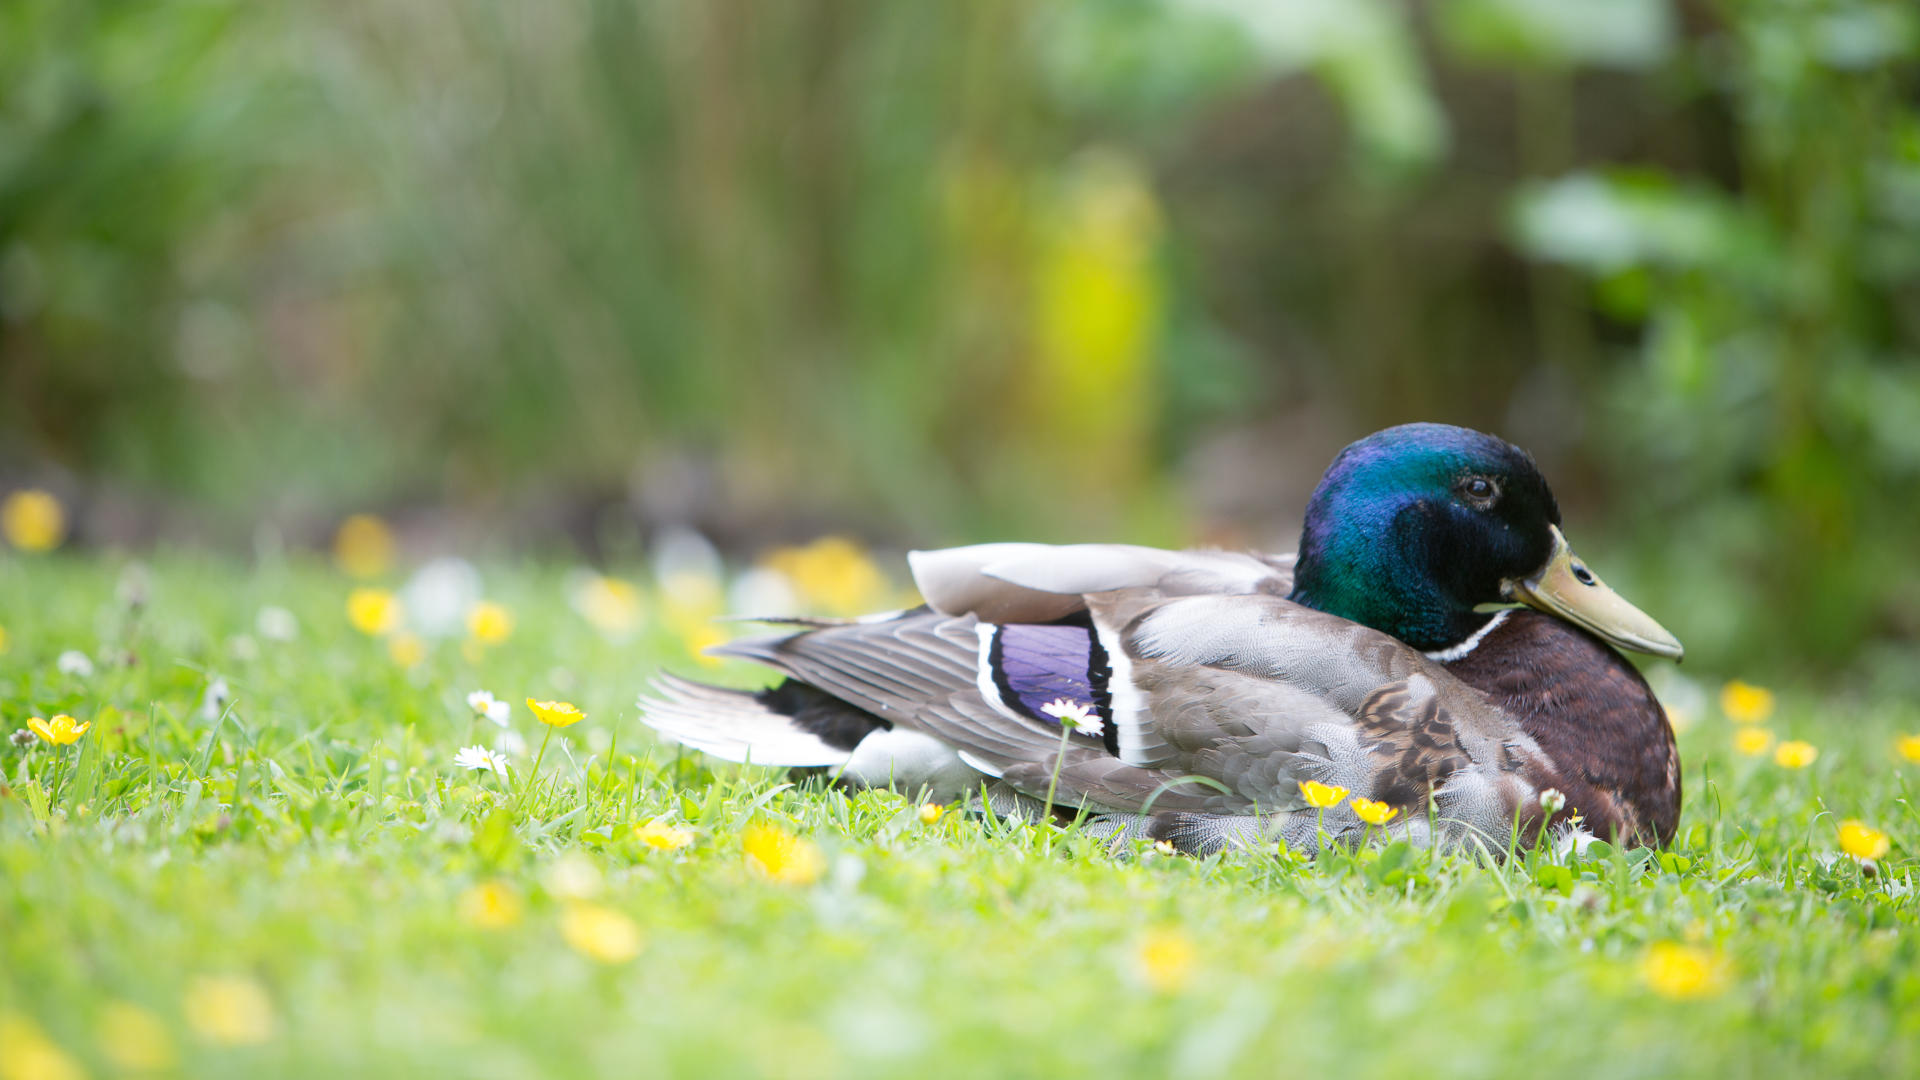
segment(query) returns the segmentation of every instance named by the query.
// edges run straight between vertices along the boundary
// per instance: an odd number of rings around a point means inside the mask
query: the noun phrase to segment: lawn
[[[1916,704],[1785,693],[1762,726],[1730,723],[1713,680],[1680,736],[1688,790],[1680,837],[1668,854],[1608,850],[1506,862],[1380,845],[1307,863],[1265,851],[1194,860],[1145,849],[1117,854],[1069,827],[1030,828],[685,756],[648,738],[633,701],[660,666],[744,681],[751,671],[697,667],[656,589],[642,588],[636,627],[582,599],[577,571],[519,564],[481,566],[485,595],[512,616],[484,629],[495,641],[363,634],[348,616],[349,581],[328,564],[267,555],[255,567],[179,554],[152,559],[0,556],[0,717],[7,732],[61,712],[92,726],[70,746],[0,740],[0,1079],[122,1075],[236,1076],[949,1075],[1543,1076],[1915,1075],[1920,1069],[1920,978],[1910,871],[1919,832],[1897,736],[1920,729]],[[512,703],[511,779],[454,764],[459,749],[499,737],[465,700],[479,688]],[[1804,768],[1736,750],[1736,733],[1759,728],[1818,747]],[[1872,867],[1840,853],[1839,824],[1852,817],[1888,833],[1892,851]],[[576,702],[587,719],[549,733],[523,704],[527,696]],[[356,615],[377,629],[380,597],[363,594]]]

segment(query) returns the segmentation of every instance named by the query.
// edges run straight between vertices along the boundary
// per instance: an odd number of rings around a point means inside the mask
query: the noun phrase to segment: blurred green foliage
[[[1284,544],[1284,523],[1334,447],[1386,422],[1435,418],[1500,430],[1540,454],[1579,527],[1709,666],[1774,660],[1919,680],[1920,579],[1907,564],[1920,523],[1920,15],[1908,1],[1698,0],[1077,0],[901,5],[872,0],[578,0],[561,4],[17,0],[0,8],[0,481],[65,469],[69,489],[157,491],[215,521],[329,515],[368,504],[522,505],[529,490],[638,501],[643,513],[765,533],[768,522],[853,523],[902,539],[1242,536]]]

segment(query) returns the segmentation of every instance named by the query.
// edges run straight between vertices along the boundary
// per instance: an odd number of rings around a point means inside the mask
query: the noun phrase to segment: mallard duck
[[[985,544],[909,555],[924,606],[852,620],[790,620],[787,632],[735,642],[714,651],[768,665],[787,678],[769,689],[739,692],[663,676],[642,707],[645,722],[669,739],[731,761],[828,769],[843,783],[925,791],[936,799],[983,789],[1007,806],[1052,804],[1116,835],[1152,837],[1196,854],[1279,839],[1299,850],[1359,839],[1370,828],[1350,801],[1322,808],[1335,788],[1393,810],[1384,830],[1420,843],[1459,843],[1471,836],[1502,850],[1516,827],[1522,843],[1575,829],[1633,844],[1665,844],[1676,828],[1682,781],[1671,728],[1647,682],[1616,648],[1680,659],[1681,643],[1593,575],[1567,543],[1554,497],[1528,453],[1492,435],[1431,423],[1386,429],[1346,447],[1330,465],[1309,502],[1298,555],[1162,550],[1121,545]]]

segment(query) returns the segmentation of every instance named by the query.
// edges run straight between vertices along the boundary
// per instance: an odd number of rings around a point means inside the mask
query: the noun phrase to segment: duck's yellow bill
[[[1575,555],[1558,527],[1552,527],[1555,548],[1542,570],[1528,578],[1507,583],[1514,599],[1583,627],[1619,648],[1677,659],[1683,657],[1684,647],[1670,632],[1607,586]]]

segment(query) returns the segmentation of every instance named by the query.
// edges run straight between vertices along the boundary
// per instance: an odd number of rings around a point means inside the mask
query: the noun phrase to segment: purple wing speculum
[[[1041,711],[1044,706],[1061,699],[1080,704],[1091,704],[1103,721],[1111,721],[1107,656],[1090,627],[1073,623],[1043,624],[1011,624],[994,627],[984,659],[1006,706],[1049,724],[1059,722]],[[1102,724],[1108,739],[1112,739],[1112,723]]]

